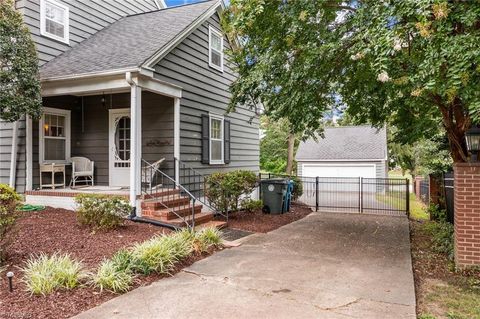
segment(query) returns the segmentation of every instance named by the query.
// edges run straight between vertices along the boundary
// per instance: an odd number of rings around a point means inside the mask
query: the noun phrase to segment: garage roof
[[[325,128],[323,139],[319,135],[316,142],[313,138],[300,143],[296,156],[297,161],[307,160],[312,161],[316,160],[320,161],[331,160],[339,161],[340,160],[382,160],[386,159],[387,153],[387,137],[385,128],[378,129],[370,126],[347,126],[343,127],[331,127]]]

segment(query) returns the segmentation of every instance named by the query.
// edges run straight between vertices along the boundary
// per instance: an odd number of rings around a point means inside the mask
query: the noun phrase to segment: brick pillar
[[[414,190],[416,197],[418,198],[422,197],[420,195],[421,188],[419,183],[425,179],[421,176],[416,176],[414,182],[415,183]]]
[[[440,196],[440,185],[439,178],[436,177],[432,175],[429,175],[429,189],[430,199],[430,203],[437,205],[440,204],[440,200],[439,202]]]
[[[457,267],[462,268],[476,265],[480,265],[480,163],[458,163],[454,165],[454,177],[455,181],[454,198],[455,250],[455,259]]]

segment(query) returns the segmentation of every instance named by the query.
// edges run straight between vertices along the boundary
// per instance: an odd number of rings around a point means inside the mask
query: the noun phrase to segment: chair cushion
[[[73,174],[76,176],[92,176],[93,174],[93,172],[89,171],[77,171]]]

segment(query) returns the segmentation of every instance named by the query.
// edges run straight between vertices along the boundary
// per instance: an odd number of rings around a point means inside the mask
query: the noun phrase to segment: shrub
[[[169,273],[174,267],[175,262],[179,261],[179,256],[175,255],[178,251],[177,243],[172,240],[165,240],[166,236],[156,236],[142,243],[136,244],[131,251],[132,257],[132,269],[143,274],[149,274],[154,272],[162,274]]]
[[[24,281],[27,287],[27,290],[34,294],[40,294],[45,295],[50,293],[59,288],[63,288],[70,289],[75,288],[86,275],[83,271],[83,267],[81,263],[72,259],[68,254],[61,255],[56,253],[51,256],[44,254],[30,258],[22,269],[24,276]]]
[[[295,176],[291,176],[290,178],[293,182],[292,199],[295,200],[302,196],[303,192],[303,185],[302,181],[299,177]]]
[[[234,211],[238,210],[239,199],[243,195],[247,196],[252,193],[257,183],[257,178],[254,172],[241,170],[237,170],[235,171],[214,173],[206,178],[206,196],[213,205],[214,207],[223,212]]]
[[[111,260],[115,265],[118,270],[126,271],[130,271],[132,267],[132,252],[126,249],[121,249],[115,253],[112,257]]]
[[[454,259],[454,229],[453,225],[447,222],[436,222],[432,221],[425,224],[425,229],[432,237],[432,247],[435,252],[446,254],[449,259],[452,260]]]
[[[198,245],[198,249],[202,252],[207,251],[209,247],[221,245],[222,240],[222,233],[215,227],[207,227],[197,232],[195,235]]]
[[[14,227],[18,215],[16,212],[16,206],[20,200],[20,196],[16,193],[14,189],[4,184],[0,184],[0,265],[6,257],[6,250],[11,241],[11,234]]]
[[[118,196],[113,196],[93,194],[83,194],[76,196],[75,200],[79,206],[76,211],[78,220],[80,224],[87,225],[95,229],[112,229],[116,228],[124,223],[125,219],[130,213],[132,209],[128,202],[125,198]]]
[[[118,260],[112,258],[111,260],[104,260],[98,268],[97,273],[92,276],[92,283],[102,291],[105,289],[115,293],[120,293],[125,292],[129,290],[133,282],[134,278],[133,274],[129,267],[124,267],[123,261],[118,265]],[[121,254],[117,256],[123,256],[119,258],[122,258],[126,255]]]
[[[254,212],[254,211],[262,209],[263,205],[262,201],[260,200],[255,200],[250,198],[246,198],[241,201],[241,207],[244,211],[249,212]]]
[[[164,237],[164,241],[173,241],[170,243],[175,251],[175,255],[180,259],[184,258],[191,254],[193,250],[193,243],[195,240],[195,233],[188,229],[183,229],[172,234],[172,235]]]
[[[447,215],[446,210],[440,208],[439,205],[431,204],[430,204],[427,209],[427,213],[429,214],[430,218],[430,220],[435,221],[443,222],[447,221]]]

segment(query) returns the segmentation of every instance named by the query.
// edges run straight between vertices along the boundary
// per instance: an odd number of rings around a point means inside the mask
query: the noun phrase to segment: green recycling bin
[[[280,214],[284,212],[284,202],[286,195],[288,184],[288,179],[278,178],[274,178],[261,181],[261,190],[263,206],[262,211],[269,214]]]

